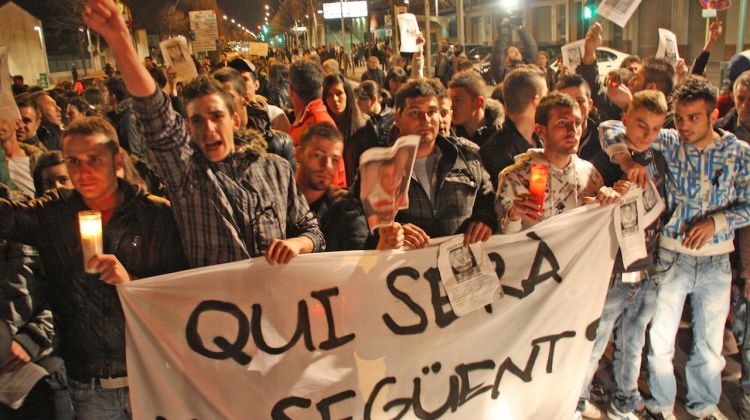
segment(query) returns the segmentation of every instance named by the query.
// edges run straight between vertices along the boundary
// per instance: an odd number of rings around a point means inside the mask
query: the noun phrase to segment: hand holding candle
[[[81,235],[81,244],[83,255],[83,259],[84,269],[86,273],[97,274],[97,270],[89,268],[89,262],[94,256],[103,254],[102,226],[101,213],[98,211],[83,211],[78,213],[80,231]]]
[[[529,185],[529,192],[533,197],[538,206],[538,213],[542,214],[549,173],[549,167],[545,164],[536,163],[531,165],[531,171]]]

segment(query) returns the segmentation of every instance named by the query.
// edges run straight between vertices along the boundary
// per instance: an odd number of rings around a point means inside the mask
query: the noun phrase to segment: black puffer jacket
[[[14,240],[36,247],[46,271],[45,291],[55,319],[55,330],[60,339],[60,350],[70,377],[84,382],[93,377],[114,377],[126,375],[125,356],[125,321],[116,288],[99,280],[97,275],[91,275],[84,272],[77,213],[87,209],[79,193],[73,190],[56,190],[30,202],[22,203],[0,199],[0,238]],[[115,255],[132,277],[143,278],[177,271],[188,267],[168,201],[149,195],[121,180],[118,186],[124,194],[124,202],[113,214],[103,233],[104,253]]]
[[[356,196],[347,190],[330,184],[325,195],[311,205],[311,209],[315,212],[326,241],[326,251],[344,251],[365,249],[368,237],[370,232],[361,202]]]
[[[256,130],[261,133],[267,144],[267,151],[280,156],[287,160],[292,167],[292,171],[296,172],[295,150],[293,141],[290,135],[284,132],[271,129],[272,125],[264,102],[256,102],[247,107],[248,117],[248,128]]]

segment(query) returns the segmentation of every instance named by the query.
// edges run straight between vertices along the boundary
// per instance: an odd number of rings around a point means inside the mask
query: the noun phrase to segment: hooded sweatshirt
[[[543,149],[530,149],[525,153],[516,156],[516,163],[500,173],[496,202],[496,212],[499,219],[500,231],[504,233],[515,233],[535,225],[541,221],[560,214],[566,211],[583,205],[583,197],[595,195],[597,185],[602,185],[602,179],[591,163],[572,155],[570,163],[563,169],[555,167],[543,154]],[[507,216],[516,196],[529,192],[529,181],[531,169],[531,165],[537,163],[544,164],[549,167],[549,175],[544,198],[542,217],[534,222],[528,222],[524,220],[512,221]]]

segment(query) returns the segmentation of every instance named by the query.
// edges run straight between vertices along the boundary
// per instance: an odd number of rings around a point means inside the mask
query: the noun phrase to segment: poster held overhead
[[[678,51],[678,46],[676,36],[673,32],[663,28],[659,28],[659,43],[656,54],[656,58],[662,58],[668,61],[672,66],[676,66],[680,59]]]
[[[171,71],[176,73],[179,80],[187,82],[198,76],[198,73],[189,51],[186,38],[183,36],[178,36],[161,42],[159,46],[166,65]]]
[[[584,44],[585,40],[579,40],[574,42],[566,44],[562,48],[561,46],[563,63],[568,70],[572,72],[575,72],[576,67],[580,64],[584,53]]]
[[[248,42],[248,55],[253,56],[253,55],[258,56],[264,56],[262,57],[268,56],[269,47],[269,43],[259,42]]]
[[[420,32],[415,15],[408,13],[403,13],[397,16],[399,28],[400,28],[400,36],[401,43],[400,52],[413,53],[417,52],[421,49],[417,43],[417,37]]]
[[[640,4],[642,0],[603,0],[598,7],[597,14],[611,21],[622,28],[624,28]]]

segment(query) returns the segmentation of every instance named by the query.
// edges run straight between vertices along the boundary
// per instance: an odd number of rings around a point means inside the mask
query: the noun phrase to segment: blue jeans
[[[717,410],[721,392],[721,374],[725,361],[722,355],[724,325],[728,314],[731,284],[731,271],[728,255],[696,257],[659,248],[656,261],[657,305],[649,336],[651,347],[648,355],[649,373],[649,386],[653,398],[645,403],[652,412],[669,412],[673,410],[676,391],[673,361],[676,335],[687,296],[691,298],[693,332],[693,340],[690,356],[686,365],[687,395],[686,409],[691,415],[701,418]]]
[[[740,387],[745,395],[750,395],[750,331],[747,330],[750,328],[750,322],[748,310],[748,302],[741,291],[732,290],[732,306],[734,310],[734,317],[732,325],[732,330],[736,339],[741,358],[741,366],[742,376],[740,382]]]
[[[128,420],[132,419],[132,413],[130,404],[128,388],[127,387],[115,389],[103,389],[100,385],[92,383],[84,383],[76,381],[69,377],[68,383],[75,414],[77,419],[86,420],[96,420],[100,419],[105,420]]]
[[[599,365],[599,361],[609,341],[610,336],[614,328],[615,338],[615,353],[613,371],[615,382],[615,389],[611,399],[612,404],[621,412],[629,412],[635,410],[640,396],[637,383],[640,370],[642,349],[644,345],[646,328],[653,315],[656,302],[656,289],[652,279],[645,279],[638,283],[622,283],[620,274],[616,272],[613,276],[614,284],[608,291],[603,310],[597,329],[597,334],[587,368],[585,379],[577,408],[582,411],[589,397],[591,381]]]

